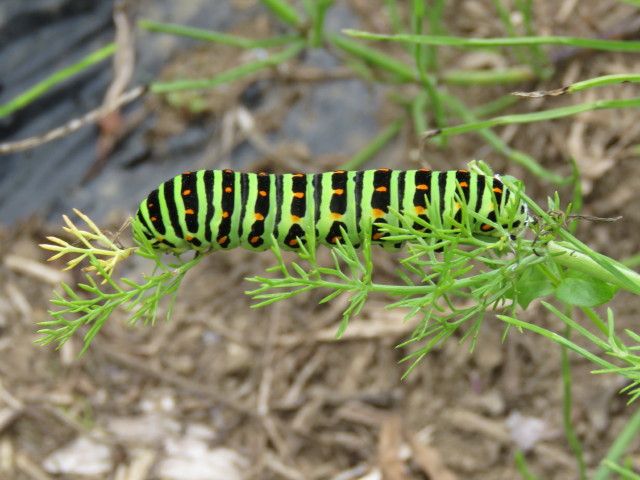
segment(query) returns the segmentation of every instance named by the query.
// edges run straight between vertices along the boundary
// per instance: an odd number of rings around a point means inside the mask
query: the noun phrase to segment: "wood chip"
[[[31,305],[24,293],[13,283],[7,283],[5,287],[7,297],[16,311],[20,314],[22,320],[26,323],[30,325],[32,324],[31,316],[32,312]]]
[[[52,480],[52,478],[25,454],[19,451],[15,457],[16,467],[30,478],[34,480]]]
[[[461,409],[455,409],[447,412],[446,417],[453,426],[461,430],[487,436],[502,443],[507,444],[511,444],[511,438],[507,430],[502,421],[495,421],[474,413],[470,411]]]
[[[373,427],[378,427],[386,421],[388,414],[386,411],[370,406],[360,402],[352,401],[339,408],[336,413],[336,417],[341,420]]]
[[[417,464],[430,480],[457,480],[456,475],[447,468],[443,461],[439,451],[432,447],[421,442],[415,433],[409,439],[411,447],[413,453],[412,457],[413,461]]]
[[[133,453],[133,457],[129,465],[119,465],[115,475],[114,480],[144,480],[148,478],[157,456],[155,451],[147,449],[142,449]]]
[[[0,433],[4,431],[7,428],[20,416],[21,410],[9,407],[0,409]]]
[[[70,277],[66,273],[45,265],[37,261],[27,258],[11,254],[4,257],[4,265],[11,270],[17,273],[23,274],[43,282],[56,286],[64,281],[68,281]]]
[[[400,450],[403,440],[401,418],[397,415],[392,415],[385,418],[382,424],[379,436],[378,449],[378,462],[382,471],[382,475],[385,480],[402,480],[406,478],[404,465],[400,455]]]
[[[384,311],[376,314],[375,318],[364,320],[356,320],[351,322],[340,341],[352,341],[382,338],[397,338],[411,333],[415,327],[416,322],[403,320],[403,312],[394,311]],[[279,337],[276,341],[277,346],[289,346],[312,342],[336,342],[336,326],[330,326],[330,327],[310,333],[295,335],[284,335]]]
[[[15,475],[14,469],[15,457],[15,453],[13,444],[10,439],[6,437],[2,437],[0,440],[0,478],[13,478]]]
[[[271,452],[267,452],[265,456],[265,464],[272,472],[276,473],[282,477],[286,479],[293,480],[302,480],[306,477],[300,472],[292,467],[285,464],[277,457]]]

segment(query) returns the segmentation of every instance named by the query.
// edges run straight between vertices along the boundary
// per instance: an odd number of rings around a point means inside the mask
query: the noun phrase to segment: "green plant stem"
[[[559,264],[569,268],[575,269],[604,281],[612,284],[636,294],[640,294],[640,274],[611,259],[608,259],[610,264],[614,271],[604,267],[593,259],[564,242],[562,244],[556,241],[552,241],[547,244],[548,252],[553,256],[555,261]]]
[[[403,122],[402,118],[394,121],[361,150],[357,153],[348,161],[341,165],[340,168],[346,170],[355,170],[359,168],[372,158],[377,153],[395,137],[397,136],[401,129],[404,122]]]
[[[634,52],[640,51],[640,41],[608,40],[604,39],[556,36],[535,36],[503,38],[466,38],[447,36],[399,34],[392,35],[378,34],[350,29],[344,29],[343,33],[350,36],[371,40],[379,40],[405,43],[470,48],[509,47],[540,45],[558,45],[607,51]]]
[[[592,353],[588,350],[575,344],[561,335],[537,325],[526,322],[513,317],[511,317],[504,315],[497,315],[498,318],[506,323],[518,328],[531,331],[557,343],[575,352],[595,364],[598,365],[604,369],[616,369],[617,366],[607,361]]]
[[[477,107],[473,109],[473,116],[470,118],[480,118],[496,114],[514,105],[519,101],[518,97],[511,95],[504,95],[496,99],[488,102]]]
[[[536,75],[527,67],[514,67],[502,70],[451,70],[443,73],[440,79],[443,83],[454,85],[484,85],[517,83],[535,79]],[[406,64],[377,50],[339,35],[333,35],[330,40],[334,45],[363,60],[396,75],[404,82],[417,82],[422,79]],[[516,103],[518,99],[512,99],[511,103]]]
[[[442,24],[443,16],[446,0],[433,0],[426,11],[430,33],[438,35],[445,33],[445,31]],[[437,47],[430,47],[428,50],[428,56],[426,60],[426,66],[430,71],[435,72],[438,70],[438,62]]]
[[[547,90],[528,92],[513,92],[513,96],[520,97],[533,97],[533,98],[549,96],[557,96],[569,93],[573,93],[593,88],[615,84],[626,83],[640,83],[640,75],[636,74],[613,74],[593,78],[578,82],[572,84],[558,89]]]
[[[605,458],[598,468],[592,480],[604,480],[608,479],[612,469],[605,463],[607,462],[616,463],[624,453],[635,438],[640,430],[640,409],[637,409],[636,411],[629,420],[620,434],[616,438],[609,450]]]
[[[164,93],[183,90],[207,89],[242,78],[265,68],[274,66],[284,62],[296,56],[304,47],[304,43],[298,40],[295,44],[284,50],[265,59],[252,62],[225,71],[209,79],[196,79],[180,80],[168,82],[156,82],[151,84],[150,90],[155,93]]]
[[[414,45],[414,57],[419,79],[429,98],[436,127],[441,129],[446,123],[444,110],[435,79],[429,66],[437,64],[437,48],[423,45]],[[412,5],[412,29],[414,33],[418,34],[422,33],[423,22],[426,12],[425,4],[423,0],[413,0]]]
[[[501,0],[491,0],[505,29],[508,36],[511,37],[517,37],[518,33],[515,28],[513,24],[511,16],[511,12],[505,6]],[[525,57],[524,52],[519,49],[514,52],[514,54],[519,63],[525,63]]]
[[[331,290],[337,290],[344,291],[361,287],[365,288],[370,292],[384,293],[396,296],[413,296],[428,295],[434,293],[440,286],[430,284],[412,285],[391,285],[387,284],[371,283],[367,285],[359,283],[344,283],[322,279],[314,279],[296,278],[291,280],[291,284],[279,284],[278,288],[287,288],[291,286],[302,285],[310,285]],[[452,280],[448,288],[452,290],[460,290],[486,284],[498,275],[500,275],[500,271],[492,270],[470,277],[460,278]],[[256,281],[264,283],[267,287],[262,287],[256,290],[245,292],[259,299],[257,295],[260,291],[265,290],[275,284],[273,279],[261,277],[255,277]],[[532,263],[538,262],[539,258],[533,254],[520,261],[519,268],[526,268]],[[252,306],[256,308],[263,305],[263,302]]]
[[[560,227],[557,218],[553,218],[522,191],[518,193],[529,206],[532,213],[538,216],[548,225],[557,225],[556,233],[563,241],[561,246],[559,242],[550,242],[551,248],[558,248],[556,254],[560,255],[561,261],[568,262],[568,266],[575,261],[579,271],[581,264],[584,269],[587,264],[580,261],[579,253],[590,260],[592,265],[601,267],[586,273],[593,275],[603,273],[600,279],[618,286],[633,293],[640,295],[640,289],[639,274],[627,268],[622,264],[591,249],[564,229]],[[503,178],[503,182],[510,188],[518,188],[507,178]],[[604,272],[608,272],[608,277],[604,276]]]
[[[586,480],[586,469],[584,461],[582,446],[573,427],[572,418],[572,385],[571,370],[568,355],[567,347],[561,346],[561,368],[563,383],[563,422],[565,433],[569,446],[573,453],[577,461],[580,480]],[[571,335],[571,327],[566,325],[564,336],[569,340]]]
[[[392,31],[398,32],[402,29],[402,25],[399,13],[397,4],[397,0],[385,0],[385,4],[387,8],[388,15],[390,19],[391,27]]]
[[[534,45],[529,48],[531,55],[531,64],[538,77],[543,78],[548,78],[553,70],[544,68],[545,63],[548,63],[548,60],[540,45]],[[516,0],[516,5],[522,14],[524,27],[525,27],[525,35],[531,37],[535,36],[534,20],[533,15],[533,0]]]
[[[471,122],[441,129],[432,133],[433,136],[448,135],[455,135],[503,125],[520,124],[552,120],[575,115],[586,112],[605,109],[611,109],[634,108],[640,107],[640,96],[629,99],[599,100],[591,102],[587,102],[575,105],[537,112],[501,116],[490,119]]]
[[[513,162],[522,166],[537,176],[541,178],[556,184],[562,184],[567,181],[561,176],[544,168],[532,157],[509,146],[499,137],[493,132],[486,128],[478,129],[477,133],[481,136],[497,151],[504,155]],[[476,122],[476,118],[472,112],[458,99],[452,95],[442,94],[442,98],[446,106],[458,114],[463,121],[472,122]]]
[[[331,7],[335,0],[314,0],[312,4],[312,25],[310,42],[312,47],[316,48],[321,47],[322,43],[324,28],[324,22],[327,10]]]
[[[566,90],[568,93],[572,93],[603,86],[622,83],[640,83],[640,74],[612,74],[593,78],[571,84]]]
[[[593,324],[597,329],[605,335],[608,335],[609,332],[607,324],[600,318],[596,311],[592,308],[586,307],[582,307],[581,310]]]
[[[115,53],[116,49],[115,43],[111,43],[91,53],[72,65],[59,70],[36,84],[10,101],[0,106],[0,118],[7,116],[31,103],[49,91],[54,87],[76,74],[88,68],[93,65],[106,59]]]
[[[295,27],[300,25],[301,21],[297,12],[286,0],[261,0],[262,4],[274,14],[280,20],[285,23]]]
[[[640,475],[636,473],[628,468],[623,467],[615,463],[608,461],[603,462],[611,469],[611,471],[618,474],[621,480],[640,480]]]
[[[258,289],[245,292],[261,302],[253,304],[251,308],[259,308],[298,294],[313,288],[320,288],[338,292],[357,291],[365,295],[374,292],[403,297],[412,296],[424,296],[434,294],[440,287],[436,285],[395,285],[371,283],[364,283],[359,280],[350,280],[346,277],[342,278],[343,282],[332,281],[321,278],[315,278],[306,277],[292,278],[283,283],[281,280],[262,277],[255,277],[251,280],[262,284]],[[452,280],[448,288],[455,290],[460,290],[486,284],[500,274],[496,271],[489,271],[471,277]],[[272,288],[281,289],[296,288],[289,292],[264,293]],[[537,257],[531,256],[528,261],[537,261]],[[521,266],[527,265],[527,261],[523,260]]]
[[[537,478],[529,469],[524,454],[521,450],[517,450],[514,455],[514,459],[517,469],[523,480],[537,480]]]
[[[427,128],[427,124],[425,118],[425,110],[428,103],[428,98],[426,93],[422,92],[415,96],[415,97],[410,104],[410,109],[416,136],[418,139]]]
[[[508,9],[504,5],[501,0],[491,0],[505,29],[507,33],[510,37],[516,37],[517,33],[511,19],[511,15]]]
[[[377,50],[347,38],[343,36],[334,34],[329,37],[330,42],[337,47],[356,57],[370,64],[388,72],[396,76],[401,82],[417,82],[418,78],[413,68],[398,60]]]
[[[157,22],[147,19],[143,19],[138,22],[139,27],[151,32],[155,32],[181,36],[203,41],[212,42],[246,49],[257,48],[265,48],[281,46],[289,44],[300,38],[299,35],[284,35],[261,39],[252,39],[204,29],[177,24]]]
[[[501,84],[520,83],[537,78],[531,68],[521,66],[497,70],[451,70],[444,72],[441,78],[441,82],[453,85],[467,86],[474,85],[486,85]]]

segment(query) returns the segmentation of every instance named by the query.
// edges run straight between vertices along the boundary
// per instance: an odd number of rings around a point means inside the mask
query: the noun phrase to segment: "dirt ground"
[[[44,261],[47,255],[37,247],[46,234],[59,233],[57,224],[33,218],[0,231],[0,479],[107,478],[134,480],[147,478],[192,479],[473,479],[494,480],[518,478],[513,455],[520,447],[532,471],[542,479],[577,479],[577,464],[563,432],[560,350],[555,344],[529,333],[513,332],[501,343],[503,324],[488,316],[475,351],[453,339],[428,357],[403,381],[405,365],[398,362],[412,349],[395,347],[411,333],[414,324],[403,321],[404,311],[386,310],[386,297],[373,296],[339,342],[333,339],[346,298],[317,307],[323,292],[315,292],[260,310],[251,309],[245,280],[273,264],[271,253],[255,254],[239,250],[211,255],[185,278],[172,320],[152,326],[126,324],[126,312],[115,312],[84,356],[77,358],[82,339],[74,338],[59,350],[34,346],[36,323],[47,319],[48,299],[64,274]],[[625,217],[615,224],[581,224],[578,237],[601,252],[620,259],[640,251],[640,211],[637,207],[640,180],[638,111],[597,111],[554,122],[530,124],[496,130],[504,140],[562,174],[570,173],[570,158],[575,159],[583,176],[584,214]],[[268,134],[276,131],[291,106],[303,101],[322,84],[338,83],[349,74],[340,67],[322,75],[299,59],[269,76],[265,100],[252,111],[255,128],[247,134],[232,128],[216,135],[214,150],[221,155],[249,142],[260,154],[257,163],[246,167],[279,171],[332,169],[349,155],[312,155],[303,137],[270,143]],[[592,375],[593,365],[571,355],[574,400],[572,417],[591,472],[634,410],[617,391],[625,385],[621,377]],[[553,188],[492,152],[477,135],[453,137],[446,148],[423,146],[407,125],[398,140],[374,161],[397,169],[424,165],[437,169],[457,167],[474,158],[486,159],[495,169],[525,179],[528,193],[543,203]],[[580,36],[640,35],[637,9],[616,1],[566,1],[535,1],[538,33]],[[553,49],[557,73],[543,84],[449,89],[474,106],[513,90],[554,88],[603,74],[640,71],[638,56],[604,52],[583,54]],[[204,119],[233,119],[251,80],[204,97],[197,115],[155,99],[141,107],[159,118],[146,138],[152,143]],[[456,3],[446,10],[446,25],[452,35],[489,37],[505,35],[489,0]],[[243,60],[208,45],[172,59],[162,75],[188,70],[197,78]],[[532,111],[599,98],[626,98],[639,95],[637,85],[618,85],[575,95],[522,101],[510,111]],[[502,54],[442,49],[441,61],[444,69],[512,62]],[[378,0],[338,0],[359,17],[363,28],[384,32],[389,25]],[[639,299],[620,294],[613,303],[619,328],[637,329]],[[535,303],[520,318],[557,330],[564,328]],[[383,125],[400,112],[390,99],[393,86],[382,88],[378,120]],[[380,251],[376,269],[380,278],[392,283],[396,264],[394,255]],[[261,15],[235,30],[267,33],[274,27]],[[640,468],[639,442],[634,442],[633,465]],[[211,149],[204,157],[204,166],[213,168]],[[407,55],[399,46],[388,46],[389,52]],[[220,60],[213,65],[205,60],[214,54]],[[140,264],[125,272],[134,276]]]

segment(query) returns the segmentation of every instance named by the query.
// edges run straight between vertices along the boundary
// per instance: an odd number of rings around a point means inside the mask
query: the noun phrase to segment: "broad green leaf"
[[[615,293],[616,288],[610,284],[603,281],[579,272],[570,272],[569,276],[563,279],[556,289],[555,294],[558,299],[568,304],[583,307],[593,307],[609,302]]]
[[[515,287],[517,302],[524,309],[526,309],[532,301],[538,298],[541,298],[553,293],[554,287],[548,278],[540,268],[534,267],[525,270],[518,280]]]

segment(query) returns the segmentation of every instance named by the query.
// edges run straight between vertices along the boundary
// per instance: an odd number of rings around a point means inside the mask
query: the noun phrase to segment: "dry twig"
[[[51,130],[43,134],[12,142],[0,143],[0,155],[19,152],[35,148],[51,141],[62,138],[76,131],[85,126],[96,123],[110,113],[131,102],[144,95],[147,90],[147,86],[138,86],[124,93],[117,98],[115,102],[107,106],[102,106],[89,112],[82,117],[76,118],[61,126]]]

